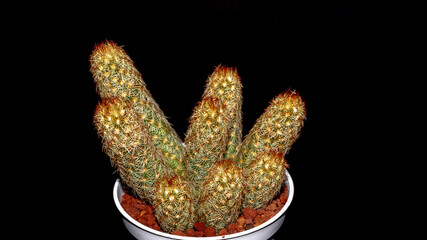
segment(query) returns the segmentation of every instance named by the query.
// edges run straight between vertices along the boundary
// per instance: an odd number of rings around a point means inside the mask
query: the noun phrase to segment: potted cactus
[[[244,222],[239,216],[252,215],[244,211],[249,209],[260,212],[269,205],[283,188],[288,200],[278,215],[283,215],[292,198],[293,192],[292,180],[287,170],[288,165],[285,159],[285,155],[299,136],[305,117],[305,105],[298,93],[289,90],[276,96],[242,141],[242,84],[235,68],[218,66],[208,78],[204,92],[200,101],[194,109],[184,141],[180,139],[160,108],[151,95],[139,72],[126,52],[112,41],[106,41],[95,46],[90,58],[91,71],[101,100],[96,108],[94,116],[94,125],[103,144],[103,150],[110,158],[120,177],[114,188],[114,198],[125,219],[125,225],[134,236],[156,239],[183,238],[172,234],[189,233],[194,225],[201,224],[214,232],[211,236],[224,235],[234,237],[242,237],[247,232],[252,234],[256,231],[247,230],[232,234],[223,230],[237,221]],[[152,229],[139,223],[123,210],[119,202],[126,190],[135,198],[150,206],[158,224],[158,228]],[[258,229],[279,225],[267,233],[271,236],[283,222],[282,216],[276,216],[267,224],[258,224]],[[151,210],[143,210],[141,215]]]

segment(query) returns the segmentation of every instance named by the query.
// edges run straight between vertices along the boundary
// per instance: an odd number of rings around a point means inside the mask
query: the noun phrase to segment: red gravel
[[[172,233],[172,234],[180,236],[185,236],[187,235],[183,232],[178,230],[173,232]]]
[[[227,235],[228,233],[227,229],[221,229],[218,234],[219,236],[223,235]]]
[[[204,222],[197,222],[194,224],[194,228],[199,231],[203,231],[207,228],[206,227]]]
[[[251,207],[247,207],[243,209],[242,208],[242,213],[245,219],[251,219],[253,220],[256,216],[257,214],[255,210]]]
[[[133,218],[139,222],[147,226],[156,230],[160,230],[160,226],[158,224],[154,215],[153,209],[152,206],[148,205],[144,202],[126,193],[123,197],[121,201],[121,204],[125,211]]]
[[[263,223],[270,219],[278,212],[282,209],[288,198],[288,189],[285,185],[283,192],[264,209],[259,209],[255,210],[250,207],[244,208],[241,215],[236,222],[230,224],[227,228],[221,229],[218,232],[218,236],[235,233],[247,230]],[[154,215],[153,208],[142,201],[126,193],[121,200],[121,205],[128,214],[139,222],[149,227],[159,231],[162,231]],[[180,231],[174,231],[172,234],[183,236],[202,237],[217,236],[216,231],[212,226],[206,227],[205,222],[196,222],[193,228],[189,229],[184,232]]]
[[[207,228],[204,230],[204,232],[206,237],[216,236],[216,230],[211,226]]]

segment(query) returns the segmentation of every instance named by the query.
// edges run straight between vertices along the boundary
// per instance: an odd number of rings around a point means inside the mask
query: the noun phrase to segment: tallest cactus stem
[[[181,176],[185,175],[186,169],[183,162],[184,158],[184,152],[182,142],[175,131],[167,120],[164,114],[147,89],[141,75],[134,65],[132,60],[121,47],[111,41],[107,41],[96,46],[90,57],[91,68],[90,70],[93,75],[100,98],[119,97],[130,103],[135,110],[139,118],[142,119],[144,124],[148,129],[153,141],[160,152],[165,158],[168,166]]]

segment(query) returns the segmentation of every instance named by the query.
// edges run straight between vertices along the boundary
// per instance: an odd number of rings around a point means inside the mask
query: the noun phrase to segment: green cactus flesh
[[[131,103],[139,117],[148,129],[151,136],[156,146],[164,156],[167,162],[168,166],[180,175],[184,176],[186,173],[186,169],[184,165],[184,150],[180,139],[175,131],[167,120],[164,114],[147,89],[141,75],[134,65],[132,60],[121,47],[111,41],[107,41],[96,46],[90,57],[91,69],[90,69],[95,81],[99,95],[103,98],[114,97],[119,97]]]
[[[237,219],[240,213],[243,196],[243,189],[244,183],[242,169],[238,167],[235,163],[230,160],[222,160],[224,161],[217,162],[210,170],[208,175],[200,188],[200,193],[198,215],[208,226],[212,226],[218,230],[225,228]]]
[[[130,104],[118,98],[106,98],[97,106],[94,116],[94,123],[99,135],[102,139],[104,152],[109,156],[113,166],[117,167],[120,177],[130,188],[134,190],[141,199],[152,202],[154,198],[154,188],[156,180],[166,171],[164,165],[164,158],[157,150],[148,132],[148,130],[137,116]]]
[[[293,144],[299,136],[305,117],[305,105],[298,93],[294,91],[287,91],[275,97],[265,111],[257,120],[255,124],[243,141],[235,160],[238,164],[244,168],[248,167],[252,161],[258,157],[264,151],[276,149],[287,153]]]
[[[154,208],[156,217],[161,228],[166,232],[171,233],[176,230],[183,231],[193,227],[196,217],[193,195],[192,194],[192,186],[182,177],[175,174],[171,175],[166,174],[158,180],[156,184]]]
[[[240,146],[242,139],[242,85],[236,69],[224,66],[218,66],[213,73],[209,76],[206,84],[205,91],[202,98],[209,97],[218,97],[224,104],[226,109],[225,110],[227,114],[231,118],[230,125],[230,130],[227,142],[227,147],[224,155],[224,159],[234,158],[237,151],[237,147]]]
[[[244,168],[244,175],[246,180],[245,193],[243,204],[243,208],[252,207],[253,209],[264,208],[268,205],[280,190],[286,177],[285,171],[288,165],[287,164],[283,152],[270,150],[264,152],[258,157],[252,161],[248,168]]]
[[[187,149],[187,167],[189,171],[189,178],[195,186],[200,186],[207,174],[210,168],[215,162],[220,160],[224,154],[228,136],[229,128],[223,126],[229,126],[230,119],[228,117],[226,113],[224,104],[217,98],[208,97],[203,99],[195,108],[190,120],[190,125],[186,135],[185,142]],[[198,193],[198,189],[196,189],[196,194]]]

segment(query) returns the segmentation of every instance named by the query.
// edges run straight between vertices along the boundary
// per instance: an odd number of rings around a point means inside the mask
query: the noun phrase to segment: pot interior
[[[278,229],[283,222],[287,208],[289,207],[292,201],[294,193],[294,186],[293,181],[288,171],[286,171],[286,179],[285,184],[288,188],[288,198],[286,202],[282,208],[277,214],[267,221],[257,226],[242,232],[220,236],[210,237],[196,237],[180,236],[158,231],[148,227],[142,224],[134,219],[125,211],[121,205],[121,200],[125,192],[121,184],[120,179],[116,180],[113,191],[113,196],[115,204],[118,209],[122,215],[124,219],[133,225],[141,231],[142,235],[149,234],[157,235],[159,237],[158,239],[194,239],[206,240],[221,239],[243,239],[247,236],[250,237],[246,239],[255,239],[249,236],[262,231],[266,231],[270,228],[277,227],[274,231],[270,236],[274,234]],[[272,226],[275,225],[279,225],[275,222],[280,222],[279,226]],[[271,230],[267,232],[271,232]]]

